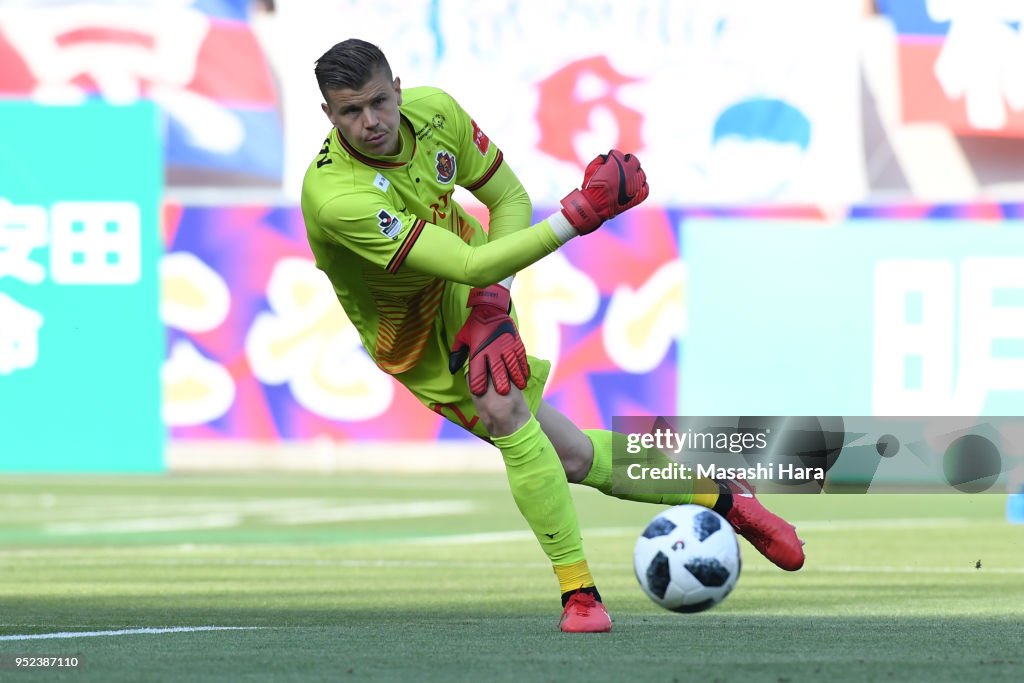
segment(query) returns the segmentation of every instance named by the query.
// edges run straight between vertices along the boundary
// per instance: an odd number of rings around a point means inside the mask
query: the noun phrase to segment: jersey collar
[[[404,136],[407,141],[411,141],[411,152],[407,155],[402,153],[409,147],[403,143],[403,152],[399,153],[397,160],[377,158],[366,155],[355,149],[341,134],[340,130],[335,128],[338,140],[344,149],[353,157],[362,163],[375,168],[390,169],[402,167],[412,159],[416,150],[416,137],[412,123],[405,115],[401,113],[401,121],[403,128],[407,130],[410,135]]]

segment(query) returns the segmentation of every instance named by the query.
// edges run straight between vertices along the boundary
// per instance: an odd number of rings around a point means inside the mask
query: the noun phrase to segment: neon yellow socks
[[[510,435],[491,438],[493,442],[501,451],[513,499],[553,565],[563,592],[594,584],[585,560],[579,524],[563,467],[551,442],[541,429],[539,422],[532,415],[527,423]]]
[[[720,488],[717,483],[709,479],[695,479],[690,482],[691,492],[665,493],[623,491],[613,491],[612,480],[612,463],[613,449],[617,449],[622,453],[626,452],[626,435],[605,430],[583,430],[593,444],[594,453],[592,467],[581,484],[594,488],[608,495],[625,500],[667,505],[696,504],[712,509],[718,501]],[[655,449],[648,449],[637,457],[652,465],[660,462],[669,463],[669,459],[661,452]],[[681,481],[679,486],[686,487],[686,481]]]
[[[493,443],[501,450],[513,499],[553,566],[563,595],[581,588],[593,588],[594,582],[584,555],[579,524],[563,468],[553,446],[532,414],[527,423],[510,435],[492,438]],[[709,479],[693,479],[688,492],[667,493],[612,491],[612,456],[614,447],[625,453],[626,435],[605,430],[584,430],[594,447],[593,463],[582,484],[620,499],[666,505],[696,504],[713,509],[719,501],[720,486],[714,481]],[[650,449],[640,456],[649,464],[670,461],[661,451]]]
[[[568,565],[554,566],[554,571],[559,581],[560,591],[563,595],[581,588],[593,587],[594,583],[586,560],[582,560]]]

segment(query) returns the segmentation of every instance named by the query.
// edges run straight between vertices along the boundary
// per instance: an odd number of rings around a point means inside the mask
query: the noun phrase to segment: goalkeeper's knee
[[[473,395],[473,400],[477,413],[488,432],[493,437],[505,436],[511,434],[523,426],[529,419],[531,414],[522,392],[517,387],[513,386],[508,394],[502,396],[491,384],[483,395],[479,396]]]

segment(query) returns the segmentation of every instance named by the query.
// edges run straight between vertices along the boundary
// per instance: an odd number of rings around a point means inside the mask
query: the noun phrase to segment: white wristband
[[[561,211],[558,211],[547,218],[548,222],[552,228],[559,242],[563,245],[580,234],[575,229]]]

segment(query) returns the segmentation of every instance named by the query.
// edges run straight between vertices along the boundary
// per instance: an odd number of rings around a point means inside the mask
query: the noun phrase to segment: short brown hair
[[[390,66],[384,54],[377,46],[363,40],[352,38],[336,44],[321,56],[315,63],[315,73],[319,87],[326,101],[328,90],[347,89],[355,90],[364,86],[382,69],[390,81],[391,77]]]

